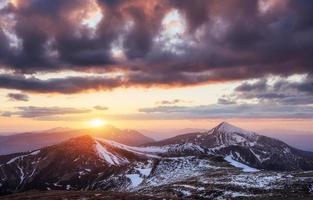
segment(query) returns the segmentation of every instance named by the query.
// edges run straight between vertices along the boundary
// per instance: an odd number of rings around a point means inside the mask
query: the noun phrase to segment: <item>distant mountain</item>
[[[207,132],[201,133],[192,133],[181,135],[171,138],[150,144],[148,145],[155,145],[159,146],[175,144],[194,144],[202,147],[208,150],[213,154],[217,155],[228,156],[237,161],[259,169],[274,170],[313,170],[313,153],[296,149],[279,140],[264,136],[258,134],[250,131],[247,131],[224,122]]]
[[[271,130],[269,129],[265,130],[259,131],[266,136],[275,138],[280,140],[294,147],[307,151],[312,151],[313,153],[313,132],[305,131],[297,131],[291,130],[293,131],[287,130]]]
[[[76,137],[84,135],[91,135],[96,137],[108,139],[116,141],[125,144],[133,146],[140,145],[147,143],[153,142],[154,140],[150,138],[145,136],[139,132],[134,130],[121,130],[112,126],[105,126],[100,128],[87,129],[83,129],[77,130],[66,128],[57,128],[44,131],[34,132],[30,132],[5,136],[0,137],[0,155],[34,150],[43,147],[51,145]]]
[[[135,130],[127,129],[122,130],[117,128],[113,126],[105,126],[101,128],[90,129],[80,131],[86,134],[87,131],[89,131],[89,134],[92,136],[101,138],[115,141],[124,144],[132,146],[137,146],[152,142],[155,141],[151,138],[150,138]]]
[[[152,137],[157,140],[162,140],[167,139],[171,137],[174,137],[178,135],[195,132],[203,132],[207,131],[207,129],[193,128],[184,128],[182,129],[160,129],[154,130],[140,129],[136,129],[140,132],[144,134]]]
[[[67,198],[71,194],[76,196],[81,195],[79,199],[83,199],[84,195],[83,191],[90,196],[90,191],[96,191],[91,199],[125,199],[122,194],[127,194],[134,199],[229,199],[245,197],[251,199],[278,199],[282,196],[286,199],[309,199],[313,180],[313,175],[309,172],[279,172],[254,169],[238,161],[232,154],[228,155],[223,151],[217,152],[213,149],[197,144],[191,140],[164,144],[160,143],[156,146],[135,147],[126,145],[110,140],[87,135],[70,139],[55,145],[28,152],[0,156],[0,195],[3,195],[26,191],[52,191],[69,190],[73,193],[67,193]],[[226,124],[221,124],[209,133],[204,133],[219,135],[216,144],[220,145],[233,144],[243,140],[240,135],[244,134],[254,137],[254,133],[246,132]],[[55,196],[55,192],[39,194],[34,198],[47,198],[51,195]],[[228,133],[238,132],[232,138]],[[194,136],[202,142],[202,137]],[[3,198],[11,199],[11,195]],[[105,190],[108,194],[102,194]],[[21,199],[25,199],[21,193]],[[191,138],[192,134],[186,137]],[[72,191],[81,191],[75,193]]]

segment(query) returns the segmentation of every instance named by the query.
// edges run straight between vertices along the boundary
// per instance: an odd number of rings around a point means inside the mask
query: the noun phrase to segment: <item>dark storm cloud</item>
[[[121,80],[117,78],[111,79],[113,78],[95,77],[76,77],[58,78],[54,78],[46,80],[42,80],[35,78],[26,78],[23,76],[0,75],[0,87],[8,89],[15,89],[32,92],[39,93],[58,93],[69,94],[76,93],[88,90],[108,90],[116,87],[120,85]]]
[[[68,78],[60,80],[52,79],[44,81],[40,80],[10,77],[7,82],[1,81],[0,87],[30,91],[43,92],[75,93],[90,89],[105,89],[128,86],[161,86],[168,87],[192,85],[263,77],[270,74],[284,76],[299,73],[312,74],[313,34],[313,1],[309,0],[264,1],[238,0],[229,1],[209,0],[160,0],[135,1],[121,0],[58,0],[54,1],[46,0],[35,0],[33,1],[18,1],[17,6],[10,4],[0,11],[0,68],[9,69],[21,74],[69,70],[83,71],[98,70],[103,72],[118,70],[122,70],[125,82],[116,77],[109,80],[100,80],[108,83],[95,84],[89,77]],[[161,36],[163,17],[173,10],[177,10],[186,25],[184,34],[173,36],[179,43],[172,43],[172,39]],[[83,20],[89,11],[96,11],[95,5],[102,12],[103,18],[94,30],[82,25]],[[118,43],[124,52],[126,60],[116,60],[112,55],[112,47]],[[85,88],[78,82],[87,83]],[[271,2],[263,7],[262,2]],[[77,82],[78,86],[72,84]],[[5,79],[4,74],[1,79]]]
[[[9,117],[13,115],[16,116],[26,118],[39,118],[53,116],[71,115],[76,114],[82,114],[89,113],[91,110],[83,108],[60,107],[44,107],[28,106],[25,106],[21,107],[17,107],[18,111],[6,112],[2,112],[1,115],[4,116]]]
[[[29,100],[29,96],[25,94],[19,93],[8,93],[7,96],[11,101],[27,101]]]

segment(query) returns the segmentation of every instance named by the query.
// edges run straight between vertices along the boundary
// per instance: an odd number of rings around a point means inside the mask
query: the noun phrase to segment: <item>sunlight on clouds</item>
[[[295,82],[299,82],[304,79],[306,79],[304,78],[308,75],[304,74],[293,74],[295,75],[288,76],[286,80],[289,81]]]
[[[178,10],[172,10],[163,18],[162,23],[162,30],[160,34],[156,39],[156,42],[161,44],[163,46],[163,50],[168,51],[172,53],[181,54],[184,52],[180,47],[185,44],[185,40],[184,36],[186,29],[186,23],[184,19]]]
[[[8,0],[7,2],[15,8],[19,8],[24,7],[32,3],[30,2],[32,1],[24,0]]]
[[[111,54],[112,58],[116,60],[117,61],[118,61],[122,62],[127,60],[127,58],[124,52],[124,49],[123,44],[124,38],[123,36],[119,36],[117,40],[113,42],[112,41],[111,48]]]
[[[82,24],[88,26],[90,28],[95,28],[101,20],[102,20],[103,16],[99,7],[97,6],[96,5],[96,9],[91,12],[87,13],[86,19],[85,17],[82,21]]]
[[[93,119],[88,122],[88,126],[91,127],[96,128],[101,127],[107,124],[107,121],[103,120],[104,119],[96,118],[98,119]]]
[[[164,34],[165,34],[171,37],[175,37],[176,35],[180,35],[184,33],[186,29],[186,25],[181,15],[178,10],[174,10],[170,12],[163,18],[162,24],[165,30],[164,29]]]
[[[123,30],[116,40],[114,40],[111,44],[111,55],[113,59],[119,62],[123,62],[127,60],[127,55],[125,54],[124,43],[126,35],[134,28],[134,21],[130,20],[129,20],[127,21],[126,21],[123,27]]]
[[[21,4],[22,0],[11,0],[10,3],[15,7],[17,7]]]
[[[54,78],[58,78],[75,77],[110,77],[112,78],[117,77],[124,76],[124,73],[122,72],[117,71],[111,72],[104,72],[98,71],[100,72],[95,73],[95,71],[86,72],[72,71],[66,70],[68,71],[58,72],[40,73],[41,72],[34,74],[28,74],[24,75],[26,79],[27,78],[37,78],[41,80],[46,80]],[[1,74],[1,69],[0,72]]]
[[[73,10],[72,13],[69,13],[69,19],[72,21],[79,21],[80,25],[81,25],[86,28],[90,29],[91,33],[90,35],[92,38],[95,34],[95,30],[97,27],[97,26],[101,21],[104,17],[101,9],[97,3],[97,1],[95,0],[88,0],[88,3],[86,3],[85,7],[81,9]],[[79,33],[80,32],[76,33],[79,34]]]
[[[275,9],[276,8],[283,8],[285,4],[286,6],[287,1],[285,0],[259,0],[258,3],[258,8],[260,13],[265,14],[270,11]]]
[[[126,56],[123,50],[120,46],[112,46],[111,51],[112,57],[117,60],[120,61],[124,61],[126,60]]]

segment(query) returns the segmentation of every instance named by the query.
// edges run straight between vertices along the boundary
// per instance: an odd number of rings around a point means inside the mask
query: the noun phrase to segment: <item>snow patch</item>
[[[98,138],[95,139],[115,147],[121,149],[131,152],[135,154],[140,155],[151,158],[160,158],[159,154],[171,152],[193,151],[204,152],[206,151],[201,147],[192,143],[176,144],[163,146],[161,147],[156,146],[138,147],[126,146],[128,145],[121,144],[114,141]]]
[[[40,150],[35,150],[37,151],[34,151],[28,155],[36,155],[40,153]]]
[[[148,177],[150,174],[152,170],[152,167],[149,167],[144,169],[142,168],[134,168],[140,172],[140,174],[142,174],[144,176]]]
[[[128,175],[124,175],[131,180],[131,185],[129,186],[133,188],[138,186],[142,183],[143,179],[144,178],[141,178],[139,174],[126,174]]]
[[[6,164],[10,164],[16,161],[17,160],[25,158],[24,157],[32,155],[32,156],[36,155],[40,153],[40,150],[38,150],[31,152],[31,153],[15,157],[8,161]]]
[[[175,184],[172,186],[175,186],[187,188],[197,190],[198,188],[194,186],[182,184]]]
[[[19,156],[17,157],[16,157],[8,161],[6,164],[10,164],[14,162],[23,156]]]
[[[187,197],[192,195],[193,194],[189,191],[184,189],[176,189],[176,191],[180,191],[178,192],[182,193],[183,196],[187,196]]]
[[[211,162],[205,159],[199,159],[193,156],[188,156],[186,157],[172,157],[160,160],[159,164],[154,169],[153,176],[150,176],[146,181],[146,186],[152,186],[152,187],[161,185],[168,184],[184,180],[190,177],[203,175],[204,171],[209,170],[216,169],[217,167],[211,165]]]
[[[265,158],[261,158],[261,156],[256,153],[251,149],[250,148],[250,152],[257,158],[260,163],[264,163],[263,162],[270,159],[269,157]]]
[[[111,165],[120,165],[124,163],[129,163],[129,162],[126,158],[122,158],[117,156],[110,152],[102,145],[98,142],[96,140],[96,144],[95,147],[96,151],[101,158],[105,160],[105,161]]]
[[[21,174],[20,175],[20,183],[18,184],[22,184],[25,178],[25,175],[23,170],[21,166],[17,165],[18,170],[19,169]]]
[[[250,194],[240,192],[228,191],[227,191],[223,193],[225,194],[223,195],[230,196],[233,198],[240,197],[248,197],[255,196]]]
[[[280,184],[283,179],[283,178],[282,174],[275,172],[264,172],[263,170],[263,173],[256,173],[252,175],[247,173],[243,173],[236,175],[228,175],[225,177],[215,177],[217,178],[209,177],[200,177],[199,183],[200,182],[206,184],[218,185],[222,184],[226,186],[224,187],[231,186],[231,187],[236,186],[242,188],[256,188],[268,190],[277,189],[282,189],[284,186]]]
[[[60,182],[57,182],[53,183],[53,186],[57,187],[61,187],[63,186],[58,183]]]
[[[243,172],[255,172],[260,171],[256,169],[248,166],[244,164],[234,160],[230,155],[229,155],[224,158],[224,159],[232,165],[232,166],[242,169]]]
[[[122,149],[128,151],[129,151],[138,155],[142,155],[147,157],[158,158],[159,158],[159,156],[150,154],[151,153],[163,153],[167,151],[165,150],[160,147],[133,147],[118,143],[114,141],[98,138],[95,139],[97,140],[106,143],[117,148]]]
[[[167,149],[168,152],[179,152],[190,151],[194,151],[204,153],[205,151],[201,146],[191,143],[185,143],[183,144],[177,144],[165,146],[164,148]]]

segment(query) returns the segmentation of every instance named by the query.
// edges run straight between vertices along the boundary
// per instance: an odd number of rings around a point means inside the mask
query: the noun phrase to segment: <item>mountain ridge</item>
[[[309,172],[299,171],[273,171],[260,168],[256,169],[238,158],[244,158],[244,146],[233,146],[236,141],[241,145],[248,143],[237,137],[238,135],[247,136],[239,133],[233,133],[237,140],[233,141],[227,133],[225,138],[225,129],[213,129],[199,136],[218,135],[222,137],[215,142],[230,142],[231,145],[220,148],[213,147],[209,148],[200,143],[192,143],[192,136],[199,141],[203,139],[197,135],[190,135],[187,142],[155,146],[142,146],[138,147],[125,145],[111,140],[85,135],[70,139],[54,145],[26,152],[0,156],[0,195],[4,195],[31,190],[49,191],[54,190],[87,191],[100,191],[113,192],[117,194],[131,192],[132,194],[152,196],[163,199],[232,199],[238,196],[253,198],[271,197],[288,193],[292,196],[294,190],[300,192],[295,194],[299,197],[310,197],[309,189],[313,179]],[[248,136],[253,138],[259,136],[255,134]],[[221,145],[226,143],[215,143]],[[288,189],[291,186],[293,190]]]
[[[52,145],[65,141],[69,139],[88,134],[113,140],[130,145],[134,145],[134,146],[154,141],[153,139],[148,137],[137,131],[128,129],[124,130],[118,129],[112,126],[106,126],[102,128],[77,129],[51,129],[44,131],[29,132],[16,134],[7,136],[3,136],[0,140],[0,155],[3,155],[11,153],[15,153],[32,150],[47,146]]]
[[[261,135],[251,131],[247,131],[238,127],[232,125],[226,122],[223,122],[205,133],[190,133],[177,136],[167,139],[147,144],[145,145],[158,146],[188,143],[195,144],[208,149],[214,154],[225,156],[230,156],[235,160],[253,167],[268,170],[296,170],[298,169],[313,170],[313,152],[303,151],[290,146],[280,140]]]

